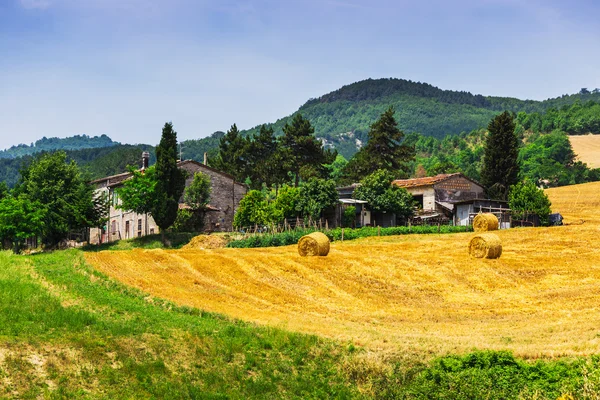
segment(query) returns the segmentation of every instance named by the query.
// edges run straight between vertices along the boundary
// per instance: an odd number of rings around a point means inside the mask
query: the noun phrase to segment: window
[[[140,219],[142,218],[138,219],[138,229],[137,236],[140,237],[142,236],[142,219]]]
[[[117,221],[115,220],[114,219],[111,223],[111,232],[114,236],[116,234],[117,230]]]
[[[125,224],[125,237],[128,238],[129,238],[130,234],[130,221],[126,221]]]

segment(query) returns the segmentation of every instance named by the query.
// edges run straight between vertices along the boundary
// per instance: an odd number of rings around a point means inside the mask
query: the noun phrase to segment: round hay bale
[[[330,242],[328,237],[324,234],[320,232],[314,232],[299,239],[298,244],[298,251],[301,256],[325,256],[329,253],[330,247]]]
[[[499,223],[497,218],[494,214],[488,213],[482,213],[474,217],[473,224],[473,228],[475,232],[480,232],[498,230]]]
[[[485,233],[474,236],[469,243],[469,254],[474,257],[479,258],[483,258],[494,259],[499,258],[502,252],[502,244],[500,238],[496,234],[488,233]]]

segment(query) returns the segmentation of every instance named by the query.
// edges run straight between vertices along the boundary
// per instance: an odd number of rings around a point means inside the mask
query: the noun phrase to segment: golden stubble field
[[[568,137],[578,160],[588,164],[589,167],[594,168],[600,168],[600,135],[593,135],[590,134],[586,135],[572,135]]]
[[[524,228],[499,231],[505,249],[499,260],[483,260],[470,258],[466,250],[472,234],[420,235],[375,238],[333,243],[329,256],[321,258],[303,258],[298,255],[295,246],[261,249],[176,250],[144,250],[86,253],[87,260],[99,270],[127,284],[141,289],[155,296],[248,321],[319,335],[364,346],[371,351],[387,353],[410,353],[428,356],[482,349],[510,349],[520,356],[529,358],[600,353],[600,193],[600,182],[549,190],[554,210],[564,214],[567,222],[586,223],[552,228]]]

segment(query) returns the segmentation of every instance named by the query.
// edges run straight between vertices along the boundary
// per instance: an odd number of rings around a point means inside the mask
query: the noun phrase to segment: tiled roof
[[[408,188],[424,186],[430,186],[445,180],[453,176],[460,175],[460,173],[455,173],[451,174],[441,174],[431,177],[416,178],[410,179],[398,180],[394,180],[392,183],[399,187]]]

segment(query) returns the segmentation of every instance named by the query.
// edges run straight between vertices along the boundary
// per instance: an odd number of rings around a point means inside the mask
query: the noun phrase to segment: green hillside
[[[505,110],[516,112],[541,113],[552,108],[558,108],[578,102],[600,101],[600,92],[595,91],[563,96],[543,101],[523,100],[512,98],[476,95],[463,91],[442,90],[429,84],[399,79],[369,79],[348,85],[316,99],[311,99],[299,108],[298,112],[311,121],[317,135],[347,158],[351,157],[359,145],[365,142],[370,125],[392,104],[396,111],[395,116],[401,129],[406,133],[418,133],[440,139],[447,135],[453,135],[485,127],[495,115]],[[280,119],[272,124],[277,134],[281,132],[284,125],[290,116]],[[250,135],[258,132],[258,126],[245,132]]]

